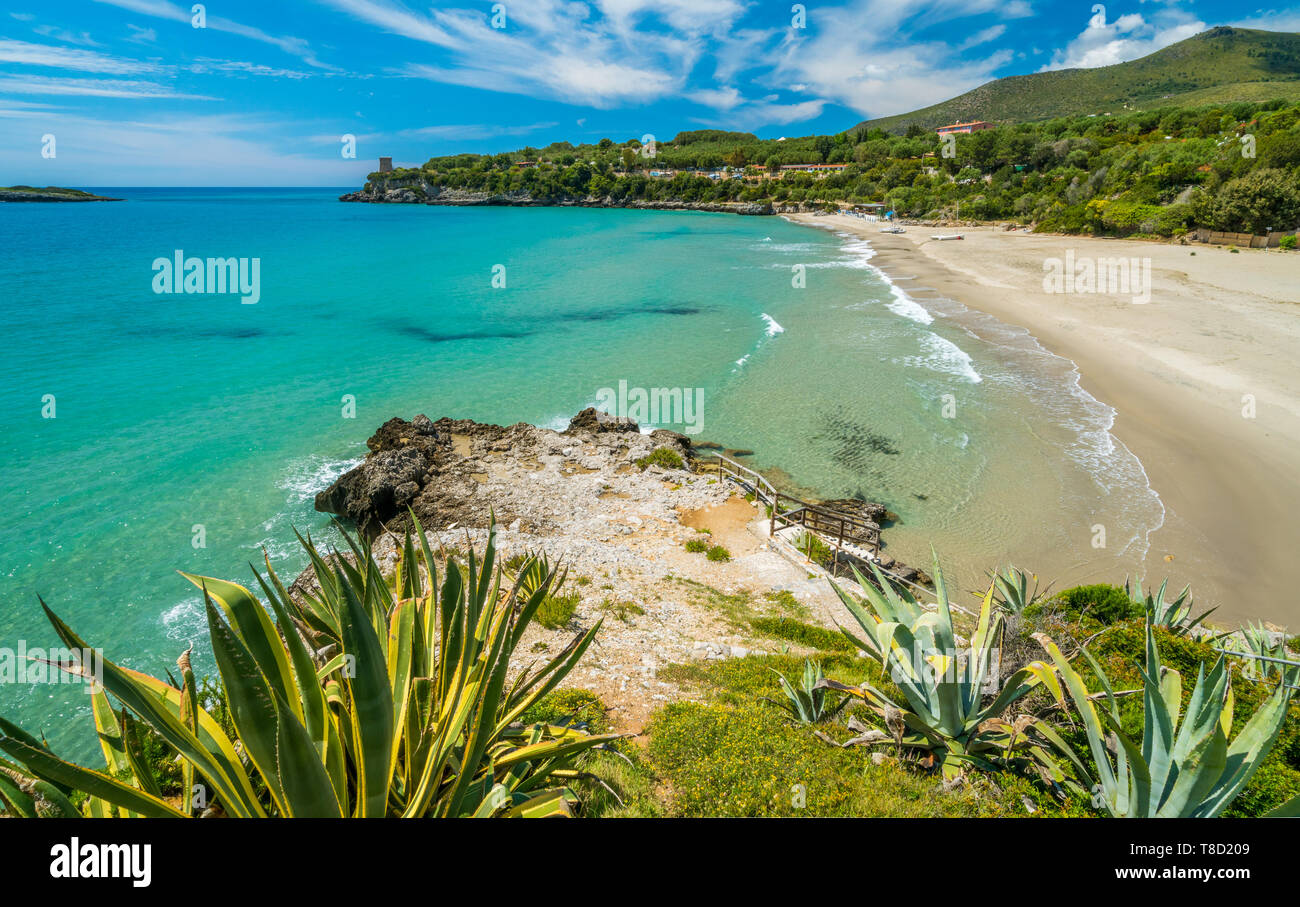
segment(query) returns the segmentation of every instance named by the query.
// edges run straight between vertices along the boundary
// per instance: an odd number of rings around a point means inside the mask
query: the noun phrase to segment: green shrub
[[[1123,588],[1107,584],[1095,584],[1075,587],[1063,591],[1057,597],[1069,616],[1075,618],[1088,618],[1105,625],[1143,616],[1142,606],[1132,600]]]
[[[731,556],[728,550],[724,547],[720,545],[714,545],[708,549],[706,556],[709,561],[718,562],[725,562],[730,560]]]
[[[546,596],[536,613],[536,621],[548,629],[557,629],[567,626],[573,615],[580,597],[576,591],[565,594],[551,594]]]
[[[767,601],[772,603],[779,612],[786,615],[792,615],[796,617],[806,617],[809,612],[808,608],[797,599],[788,589],[768,591],[764,596]]]
[[[1225,813],[1224,817],[1258,817],[1292,798],[1300,795],[1300,772],[1288,765],[1270,758],[1261,765],[1246,787]]]
[[[796,538],[795,547],[811,561],[829,569],[833,562],[833,552],[830,546],[819,536],[812,532],[804,531]]]
[[[688,552],[695,553],[701,553],[705,552],[710,548],[709,544],[705,539],[697,538],[692,538],[685,543],[684,547]]]
[[[629,622],[631,617],[645,614],[645,609],[635,603],[624,601],[615,601],[607,597],[601,602],[600,610],[610,613],[622,622]]]
[[[526,725],[541,723],[552,724],[561,724],[586,730],[594,734],[605,734],[609,729],[606,706],[595,692],[579,688],[559,688],[545,695],[522,714],[519,720]]]
[[[1297,236],[1294,234],[1289,234],[1280,238],[1279,243],[1279,248],[1283,250],[1295,250],[1297,247]]]
[[[804,816],[879,817],[927,817],[1026,816],[1025,799],[1034,805],[1037,815],[1062,814],[1062,808],[1052,803],[1037,786],[1017,776],[975,777],[955,792],[945,792],[937,776],[894,763],[875,765],[866,749],[831,747],[804,730],[781,723],[778,710],[771,705],[750,703],[737,707],[676,701],[657,713],[649,728],[648,754],[653,768],[672,792],[669,814],[688,817],[792,817]],[[1072,815],[1087,814],[1077,801],[1068,808]]]
[[[667,447],[660,447],[654,449],[651,453],[637,460],[636,465],[643,470],[652,465],[670,469],[683,469],[685,464],[679,453]]]
[[[1288,716],[1271,751],[1247,786],[1225,814],[1234,816],[1257,815],[1284,800],[1291,780],[1300,779],[1300,701],[1293,700],[1288,709]],[[1132,621],[1109,629],[1089,644],[1089,649],[1109,676],[1115,690],[1142,688],[1143,680],[1140,670],[1145,661],[1145,634],[1142,622]],[[1220,655],[1215,649],[1217,644],[1176,635],[1157,627],[1155,631],[1163,664],[1180,672],[1184,679],[1182,698],[1185,709],[1190,699],[1193,684],[1186,679],[1196,677],[1202,663],[1208,671]],[[1231,735],[1237,735],[1272,691],[1272,684],[1249,682],[1234,671],[1233,684],[1234,705]],[[1119,699],[1121,727],[1130,736],[1141,736],[1143,705],[1140,696],[1126,696]],[[1082,729],[1062,729],[1062,735],[1076,747],[1088,747]],[[1095,688],[1096,678],[1086,667],[1082,672],[1091,690]],[[1283,766],[1297,775],[1275,771]]]
[[[842,634],[824,628],[785,617],[760,617],[752,621],[753,631],[769,638],[784,640],[821,651],[844,652],[851,652],[856,649]]]

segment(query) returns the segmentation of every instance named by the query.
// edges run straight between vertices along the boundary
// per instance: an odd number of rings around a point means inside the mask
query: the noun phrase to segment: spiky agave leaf
[[[989,765],[988,760],[1026,744],[1022,737],[1009,737],[1000,726],[987,724],[1042,683],[1059,695],[1059,686],[1051,666],[1037,661],[1017,671],[1002,688],[996,690],[996,650],[1001,638],[1002,612],[992,607],[997,584],[991,583],[981,602],[975,631],[968,645],[958,645],[947,586],[936,555],[934,562],[936,605],[933,611],[925,609],[909,591],[896,589],[874,564],[875,583],[855,571],[865,597],[859,599],[835,587],[862,634],[841,627],[841,632],[872,657],[903,694],[904,702],[896,702],[869,683],[853,687],[822,679],[817,686],[843,691],[861,700],[884,721],[892,723],[891,737],[903,746],[932,754],[948,774],[959,773],[967,765]]]
[[[1219,658],[1208,673],[1203,662],[1185,712],[1182,708],[1182,682],[1180,673],[1162,664],[1152,622],[1146,622],[1146,657],[1143,693],[1144,710],[1142,739],[1135,740],[1123,730],[1115,695],[1103,669],[1085,648],[1084,654],[1106,695],[1100,700],[1086,689],[1083,679],[1050,638],[1042,634],[1034,635],[1054,662],[1084,723],[1097,778],[1093,781],[1080,758],[1059,735],[1044,734],[1075,766],[1086,786],[1095,791],[1097,804],[1113,817],[1215,817],[1222,814],[1252,777],[1276,740],[1286,716],[1291,691],[1281,683],[1230,742],[1233,701],[1230,678],[1223,659]],[[1113,759],[1107,743],[1108,734],[1117,742]]]
[[[567,785],[580,755],[620,737],[540,724],[521,734],[517,718],[563,681],[589,647],[601,625],[579,634],[556,657],[506,683],[517,645],[556,577],[549,565],[529,566],[534,582],[503,588],[495,562],[495,532],[491,531],[481,560],[471,551],[465,578],[453,564],[440,587],[429,541],[413,513],[393,587],[383,578],[368,543],[347,539],[352,559],[321,555],[309,538],[301,540],[321,582],[318,595],[291,597],[267,561],[267,577],[257,576],[275,619],[246,588],[222,581],[190,576],[204,590],[211,640],[237,736],[232,742],[195,696],[192,673],[182,659],[180,681],[169,684],[104,661],[104,687],[126,707],[120,723],[107,708],[95,710],[106,744],[110,773],[95,772],[60,760],[34,739],[0,719],[0,748],[17,761],[0,761],[0,797],[8,811],[22,816],[49,810],[58,797],[39,799],[30,793],[33,781],[64,797],[75,787],[106,807],[148,816],[183,815],[158,797],[131,746],[134,720],[150,726],[182,759],[189,776],[205,779],[225,813],[236,816],[354,816],[571,815],[576,800]],[[69,648],[87,647],[48,607],[46,614]]]

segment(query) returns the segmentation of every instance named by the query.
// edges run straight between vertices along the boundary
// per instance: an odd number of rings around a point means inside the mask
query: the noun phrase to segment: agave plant
[[[1300,818],[1300,796],[1296,796],[1274,808],[1264,815],[1265,818]]]
[[[511,572],[519,585],[519,596],[521,600],[526,600],[544,583],[548,582],[557,589],[563,584],[564,573],[557,577],[545,553],[541,550],[528,552],[516,568]]]
[[[827,709],[827,689],[820,683],[825,679],[821,663],[805,660],[800,686],[795,687],[779,672],[774,669],[786,698],[785,703],[762,697],[766,701],[771,702],[784,710],[789,720],[798,725],[820,724],[833,719],[851,699],[843,696],[839,704]]]
[[[1185,586],[1181,593],[1171,601],[1165,600],[1168,579],[1164,580],[1154,595],[1149,592],[1143,594],[1142,583],[1140,579],[1134,582],[1132,589],[1126,579],[1125,591],[1134,602],[1143,607],[1148,619],[1153,626],[1161,627],[1179,636],[1187,635],[1197,626],[1204,622],[1215,609],[1208,610],[1192,619],[1192,599],[1189,586]]]
[[[1013,565],[1009,565],[1004,569],[993,572],[991,578],[996,588],[995,602],[1007,614],[1021,614],[1025,609],[1039,600],[1043,593],[1039,589],[1037,575],[1033,576]],[[1034,586],[1032,590],[1028,587],[1032,578]]]
[[[875,584],[854,570],[866,598],[857,600],[836,585],[835,589],[862,631],[861,636],[841,627],[842,634],[877,661],[902,692],[905,702],[899,703],[868,683],[853,688],[824,678],[819,685],[861,700],[890,726],[897,744],[933,759],[947,776],[955,776],[969,767],[994,768],[994,760],[1023,747],[1035,765],[1053,781],[1065,780],[1049,753],[1024,733],[1039,720],[1025,714],[1008,723],[1002,716],[1007,709],[1042,683],[1057,684],[1052,668],[1039,660],[1019,670],[998,690],[998,651],[1003,615],[993,608],[994,585],[984,594],[975,632],[968,645],[959,645],[953,626],[951,605],[941,569],[936,559],[933,571],[937,602],[935,611],[925,610],[907,589],[897,590],[873,564]],[[863,742],[884,742],[890,738],[878,735]]]
[[[617,735],[592,736],[572,728],[519,722],[526,710],[559,684],[588,649],[600,625],[576,636],[563,651],[539,668],[510,673],[515,649],[555,578],[549,572],[526,597],[516,585],[503,590],[501,571],[494,571],[494,529],[480,564],[470,552],[466,574],[450,563],[439,591],[435,561],[424,533],[412,514],[415,532],[407,531],[390,588],[366,543],[344,535],[356,558],[323,557],[309,540],[300,539],[316,571],[318,593],[292,598],[267,561],[267,578],[256,575],[275,620],[248,589],[222,580],[186,575],[203,591],[212,647],[228,706],[233,735],[199,702],[187,656],[180,659],[181,680],[168,683],[105,660],[92,712],[105,755],[106,770],[98,771],[61,760],[41,741],[5,722],[0,725],[0,748],[10,758],[0,763],[0,798],[14,814],[69,813],[72,791],[88,794],[84,815],[174,817],[194,814],[194,789],[211,795],[208,809],[236,817],[427,817],[569,815],[576,800],[568,785],[580,775],[574,760]],[[164,797],[148,765],[139,755],[137,722],[148,726],[182,762],[185,794],[179,804]],[[42,602],[57,635],[73,650],[87,648],[81,638]],[[86,674],[80,664],[58,663],[63,671]],[[116,715],[105,692],[124,706]]]
[[[1241,674],[1252,680],[1266,680],[1275,676],[1284,677],[1287,682],[1295,683],[1297,661],[1286,651],[1284,635],[1275,636],[1260,623],[1249,622],[1224,639],[1224,651],[1242,656]]]
[[[1221,656],[1207,675],[1203,662],[1185,714],[1182,710],[1182,680],[1180,672],[1162,665],[1152,622],[1146,625],[1146,662],[1143,693],[1144,712],[1142,738],[1136,741],[1122,729],[1116,697],[1105,672],[1085,647],[1083,654],[1102,688],[1099,694],[1089,693],[1082,678],[1050,638],[1038,633],[1035,637],[1051,657],[1081,717],[1097,773],[1094,781],[1077,753],[1046,724],[1034,728],[1062,752],[1093,791],[1093,804],[1115,817],[1167,817],[1194,818],[1219,816],[1240,792],[1269,753],[1286,717],[1290,691],[1281,683],[1230,742],[1228,738],[1233,722],[1233,694],[1224,660]],[[1115,740],[1113,759],[1107,743],[1107,734]]]

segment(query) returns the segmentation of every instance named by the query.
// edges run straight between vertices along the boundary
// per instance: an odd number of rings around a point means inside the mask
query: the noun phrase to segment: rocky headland
[[[648,201],[637,199],[615,199],[609,196],[556,197],[536,197],[527,192],[494,193],[446,188],[420,180],[396,183],[369,183],[361,190],[340,196],[340,201],[354,202],[456,206],[571,207],[641,209],[645,210],[700,211],[749,215],[769,215],[777,213],[771,204],[731,202]]]
[[[663,665],[740,656],[772,644],[750,633],[750,620],[763,616],[791,616],[832,628],[843,609],[820,568],[768,539],[768,515],[743,497],[743,491],[705,467],[703,457],[686,436],[662,429],[643,434],[638,424],[589,409],[577,415],[563,432],[522,424],[499,426],[462,419],[392,418],[369,438],[367,458],[317,495],[316,510],[337,515],[371,538],[381,565],[394,563],[399,539],[413,511],[434,544],[450,551],[481,550],[494,518],[501,558],[539,551],[568,571],[563,591],[579,597],[568,624],[551,629],[536,624],[529,629],[524,646],[541,655],[558,652],[576,632],[604,619],[596,645],[571,678],[572,684],[597,691],[612,708],[615,726],[636,731],[653,710],[682,692],[656,673]],[[703,538],[726,549],[729,559],[716,561],[685,549],[686,541]],[[888,516],[882,505],[853,501],[857,516],[882,521]],[[310,568],[294,583],[297,591],[309,591],[316,582]],[[897,571],[909,569],[882,555]]]
[[[444,187],[423,178],[401,175],[391,178],[373,178],[360,190],[342,195],[338,200],[348,202],[453,206],[570,207],[601,208],[620,208],[638,210],[695,211],[759,216],[816,212],[822,210],[823,205],[775,204],[768,202],[700,202],[677,200],[649,200],[588,195],[584,196],[540,197],[525,191],[498,193]]]

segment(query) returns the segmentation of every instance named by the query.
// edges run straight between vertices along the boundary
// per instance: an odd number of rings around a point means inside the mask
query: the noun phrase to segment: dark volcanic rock
[[[405,512],[418,495],[427,475],[445,455],[451,444],[450,433],[440,431],[427,416],[419,415],[411,422],[395,417],[384,423],[366,442],[370,452],[364,462],[341,476],[315,498],[315,510],[341,516],[355,523],[361,531],[371,536],[380,532],[388,521]]]
[[[365,462],[346,473],[315,497],[315,506],[318,511],[333,513],[353,521],[365,533],[372,535],[381,530],[386,522],[399,514],[414,498],[420,487],[419,483],[431,465],[429,456],[417,447],[409,446],[398,449],[383,449],[370,455]]]
[[[430,448],[436,445],[438,436],[435,426],[427,416],[420,414],[411,422],[398,418],[393,418],[384,423],[367,442],[367,447],[373,452],[377,452],[396,449],[411,445],[424,449]]]
[[[640,431],[639,425],[630,419],[618,417],[597,410],[592,406],[580,412],[571,420],[565,433],[590,432],[594,433],[609,432],[631,432],[636,433]]]
[[[692,440],[686,435],[666,429],[656,429],[649,434],[650,440],[658,447],[664,447],[672,449],[684,457],[694,457]]]

